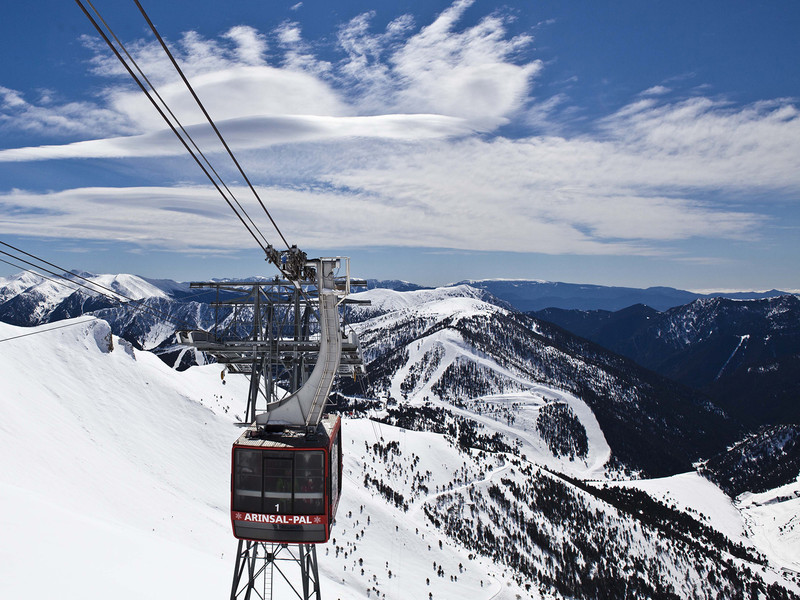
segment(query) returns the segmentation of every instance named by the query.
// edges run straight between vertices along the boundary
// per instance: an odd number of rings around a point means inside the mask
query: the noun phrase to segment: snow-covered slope
[[[428,307],[440,314],[448,314],[449,310],[463,311],[472,310],[479,306],[485,306],[487,302],[508,307],[503,302],[493,297],[485,291],[466,285],[407,291],[398,291],[393,289],[377,288],[351,294],[350,298],[357,301],[369,301],[369,306],[358,306],[351,309],[351,320],[360,321],[389,313],[401,314],[405,311],[414,311],[423,306]],[[468,302],[474,300],[479,302]]]
[[[115,275],[101,274],[89,278],[92,282],[105,287],[125,296],[131,300],[140,300],[146,298],[157,297],[166,298],[167,294],[160,288],[140,277],[128,274],[119,274]]]
[[[687,470],[696,458],[723,450],[725,442],[734,442],[737,434],[729,420],[700,396],[659,377],[618,356],[568,334],[548,324],[493,303],[469,286],[408,292],[371,290],[358,296],[374,302],[368,309],[357,308],[354,328],[358,332],[370,376],[366,390],[368,395],[407,400],[412,403],[439,402],[478,414],[503,401],[492,397],[522,393],[530,435],[549,435],[554,430],[582,438],[587,433],[561,426],[574,420],[566,410],[550,407],[542,414],[537,407],[551,402],[566,405],[572,414],[593,416],[591,421],[577,418],[585,431],[602,429],[606,440],[592,450],[593,456],[606,455],[610,444],[615,466],[622,465],[660,475]],[[516,413],[520,406],[511,401],[506,411]],[[344,392],[356,394],[360,386],[351,384]]]
[[[0,598],[54,597],[63,599],[218,598],[228,596],[236,544],[228,521],[230,446],[239,432],[233,424],[246,396],[247,381],[229,377],[224,386],[214,365],[176,372],[150,353],[137,351],[113,335],[101,319],[81,319],[27,329],[0,324],[0,465],[0,525],[4,543],[0,552]],[[355,415],[344,420],[344,490],[332,541],[319,549],[323,597],[346,600],[423,598],[448,599],[587,598],[624,585],[637,597],[660,597],[669,590],[681,597],[731,596],[751,583],[763,589],[778,582],[796,595],[799,589],[768,567],[759,566],[751,549],[726,542],[718,548],[704,530],[685,532],[646,520],[640,504],[549,471],[531,462],[546,453],[522,439],[545,406],[568,406],[586,427],[590,447],[601,450],[602,440],[582,406],[567,395],[551,397],[556,391],[539,387],[517,395],[497,396],[481,413],[457,406],[438,423],[456,435],[392,426]],[[462,434],[471,422],[474,441],[485,430],[486,448],[472,447]],[[766,529],[755,516],[747,524],[756,536]],[[420,412],[437,408],[423,403],[406,407]],[[491,443],[508,450],[491,451]]]
[[[737,505],[745,520],[746,533],[760,550],[770,557],[772,563],[780,566],[789,573],[794,573],[797,580],[800,572],[800,476],[798,481],[758,494],[746,493],[737,498]]]
[[[800,572],[800,481],[759,494],[746,493],[733,500],[715,485],[696,472],[691,472],[660,479],[620,482],[614,485],[633,487],[697,517],[732,540],[747,545],[751,545],[768,558],[773,566],[795,574],[796,579]]]
[[[0,434],[3,544],[0,553],[0,595],[5,598],[44,597],[65,598],[219,596],[225,594],[230,566],[222,557],[230,529],[226,521],[228,452],[235,431],[233,414],[245,389],[241,381],[222,387],[217,369],[208,366],[184,374],[172,370],[152,354],[134,351],[127,343],[111,336],[110,327],[103,321],[81,319],[29,330],[0,324],[0,339],[56,327],[60,329],[0,343],[1,415]]]
[[[40,284],[45,281],[42,277],[26,271],[7,278],[0,278],[0,303],[4,302],[10,298],[19,294],[30,288]]]
[[[4,542],[0,551],[0,598],[50,597],[63,599],[220,598],[229,596],[236,542],[230,533],[229,512],[230,445],[240,432],[233,424],[247,394],[247,381],[230,376],[224,386],[216,366],[195,367],[185,372],[175,372],[151,353],[138,351],[111,334],[109,326],[99,319],[81,319],[29,329],[0,324],[0,339],[15,338],[0,343],[0,415],[0,526]],[[467,568],[467,552],[449,542],[439,548],[437,534],[420,513],[412,520],[362,481],[370,453],[363,448],[384,436],[401,436],[409,442],[403,451],[426,455],[422,465],[444,483],[459,469],[458,453],[440,436],[408,432],[361,420],[345,422],[347,463],[335,543],[319,548],[325,598],[359,599],[371,597],[366,591],[373,586],[394,597],[424,597],[433,589],[436,598],[512,598],[522,590],[489,561],[474,559]],[[424,573],[433,559],[450,574],[460,573],[459,581],[425,583]]]

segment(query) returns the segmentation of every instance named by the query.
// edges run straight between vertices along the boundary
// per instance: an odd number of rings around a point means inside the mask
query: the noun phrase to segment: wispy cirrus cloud
[[[698,97],[667,104],[650,98],[636,101],[599,122],[600,137],[629,154],[647,159],[649,167],[644,174],[650,182],[675,182],[732,189],[758,187],[798,189],[800,165],[800,112],[789,98],[758,102],[742,107],[734,107],[721,100]]]
[[[677,243],[693,238],[753,240],[768,220],[755,208],[744,210],[701,199],[707,191],[725,189],[723,178],[731,167],[727,166],[715,179],[698,164],[692,171],[682,171],[682,163],[671,170],[661,159],[653,160],[619,151],[613,144],[560,138],[531,138],[518,140],[498,139],[491,141],[467,139],[452,143],[434,142],[389,156],[374,151],[375,164],[329,172],[328,181],[332,186],[365,194],[376,203],[406,207],[412,222],[436,223],[449,247],[464,248],[468,237],[473,248],[526,252],[606,254],[648,254],[666,252]],[[456,245],[452,229],[468,235]],[[649,173],[663,168],[667,173],[650,179]],[[768,176],[750,183],[769,186]],[[727,188],[734,194],[742,190],[733,183]]]
[[[725,181],[731,171],[760,156],[756,147],[712,173],[701,163],[690,169],[683,157],[675,156],[673,165],[660,154],[650,156],[627,152],[617,141],[561,138],[486,139],[466,137],[454,142],[438,139],[394,144],[381,139],[359,140],[357,151],[349,141],[333,140],[322,150],[315,145],[306,150],[305,161],[311,171],[290,187],[263,187],[263,196],[283,228],[299,233],[299,243],[320,248],[335,248],[346,238],[349,245],[385,245],[452,248],[467,250],[538,252],[547,254],[644,255],[674,254],[677,243],[693,238],[755,240],[767,219],[756,211],[737,209],[699,199],[708,189],[742,191],[738,183]],[[16,233],[35,226],[37,234],[95,239],[111,232],[120,239],[180,250],[193,242],[175,237],[174,215],[181,212],[182,226],[201,233],[203,246],[248,247],[251,241],[235,233],[239,226],[222,203],[208,188],[72,189],[55,193],[16,192],[0,196],[1,211],[16,216],[0,226]],[[275,172],[290,171],[298,157],[272,153],[266,158]],[[769,171],[762,173],[748,185],[771,187]],[[30,222],[20,217],[26,206],[40,210]],[[782,160],[794,160],[790,147]],[[97,207],[104,202],[109,209],[100,212]]]
[[[678,243],[691,238],[755,240],[768,220],[753,204],[748,211],[703,199],[709,192],[732,196],[763,189],[800,191],[800,170],[794,168],[800,148],[800,137],[790,134],[799,121],[785,105],[746,107],[735,112],[725,105],[702,103],[688,111],[686,103],[631,105],[601,123],[599,135],[483,139],[471,136],[423,141],[406,130],[416,115],[396,115],[396,144],[387,139],[391,134],[369,137],[370,130],[389,116],[355,117],[366,134],[356,145],[335,133],[339,119],[307,118],[319,128],[329,127],[327,144],[320,146],[321,131],[311,132],[301,154],[252,155],[248,160],[269,162],[272,173],[296,173],[298,160],[307,166],[300,184],[264,189],[285,228],[302,233],[301,243],[334,249],[344,236],[351,244],[408,246],[566,254],[656,255],[674,253]],[[186,226],[205,232],[202,246],[247,247],[250,241],[235,233],[236,223],[213,193],[193,187],[101,190],[70,190],[53,194],[17,193],[0,197],[3,212],[15,215],[13,221],[0,222],[3,230],[96,239],[116,230],[121,219],[125,229],[114,236],[141,244],[180,249],[185,241],[176,242],[169,216],[181,211]],[[280,139],[283,127],[287,140],[302,141],[302,123],[264,120],[264,135]],[[244,145],[258,133],[253,119],[241,119],[241,128],[225,131],[228,138]],[[59,208],[47,218],[39,214],[31,222],[18,218],[25,206]],[[705,143],[675,152],[669,149],[697,129]],[[111,206],[121,203],[126,210],[97,210],[98,194]],[[219,220],[228,222],[229,230],[211,225]],[[146,140],[143,155],[157,140]],[[205,213],[198,206],[214,206],[212,213]],[[120,143],[131,143],[135,138],[121,138]],[[178,147],[164,154],[181,154]]]
[[[339,44],[347,53],[347,58],[340,66],[342,74],[352,80],[361,94],[360,103],[373,110],[388,106],[404,112],[427,112],[440,113],[467,119],[476,127],[488,132],[508,122],[509,116],[522,107],[527,97],[532,80],[542,67],[541,61],[521,61],[517,54],[531,45],[533,39],[527,35],[507,37],[505,19],[497,15],[484,17],[476,25],[459,30],[457,26],[467,8],[473,4],[474,0],[458,0],[439,15],[437,19],[400,43],[396,43],[413,29],[413,20],[408,16],[398,18],[389,23],[384,32],[371,35],[369,28],[372,12],[360,15],[341,28],[338,36]]]
[[[642,245],[624,242],[606,243],[598,242],[563,220],[546,222],[518,216],[513,227],[507,227],[509,214],[486,210],[477,215],[475,207],[466,205],[457,210],[449,203],[411,202],[386,202],[372,194],[321,188],[276,188],[261,188],[260,194],[268,200],[271,212],[284,230],[294,232],[291,241],[305,247],[340,248],[344,237],[351,246],[445,247],[468,250],[506,250],[510,243],[523,251],[542,251],[547,253],[558,248],[579,254],[648,253]],[[36,193],[19,190],[0,195],[0,230],[13,235],[27,235],[35,226],[37,236],[78,240],[109,239],[146,248],[187,252],[216,248],[222,253],[252,248],[252,239],[242,235],[240,223],[217,195],[206,187],[86,188],[47,193]],[[246,199],[243,204],[258,219],[258,206]],[[276,237],[262,217],[262,229],[269,240]],[[233,191],[240,198],[248,198],[247,189],[235,187]],[[192,236],[176,235],[175,231],[192,231]]]
[[[97,129],[104,131],[116,131],[121,134],[134,133],[137,129],[126,115],[112,108],[98,106],[89,102],[70,102],[59,104],[46,94],[37,101],[26,98],[23,92],[0,86],[0,131],[5,130],[35,134],[46,133],[50,135],[88,137],[90,132]]]
[[[391,114],[374,116],[338,117],[303,115],[268,117],[246,117],[222,121],[217,125],[228,143],[240,151],[290,143],[317,142],[345,138],[379,138],[387,140],[419,140],[446,136],[465,135],[473,132],[463,120],[441,115],[405,114]],[[187,152],[171,131],[157,131],[146,134],[77,142],[71,144],[43,146],[0,151],[0,162],[11,162],[79,158],[133,158],[167,156],[182,156]],[[223,151],[215,134],[207,126],[196,125],[185,128],[201,148]]]

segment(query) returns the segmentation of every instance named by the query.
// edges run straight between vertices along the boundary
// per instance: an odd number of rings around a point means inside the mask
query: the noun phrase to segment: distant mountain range
[[[373,305],[348,309],[348,321],[358,323],[370,369],[370,393],[407,397],[472,398],[482,395],[524,390],[536,382],[571,391],[591,405],[618,459],[626,465],[652,473],[665,473],[688,467],[692,460],[718,452],[741,432],[752,431],[766,423],[800,423],[797,399],[800,386],[800,300],[794,296],[757,300],[702,299],[662,312],[639,304],[617,312],[550,309],[528,317],[515,309],[509,290],[543,290],[565,285],[530,282],[493,282],[428,289],[407,282],[371,280],[365,295]],[[204,356],[174,343],[175,329],[208,329],[214,323],[213,295],[171,280],[149,280],[130,275],[81,275],[133,300],[120,304],[76,286],[71,289],[26,273],[0,281],[0,320],[16,325],[30,326],[91,313],[109,322],[113,331],[139,348],[155,351],[168,365],[182,369],[206,361]],[[412,361],[407,344],[429,349]],[[736,421],[718,420],[716,414],[735,416]],[[658,444],[659,451],[643,451],[650,444]],[[594,295],[599,286],[584,286]],[[713,439],[699,432],[714,430]],[[638,365],[664,376],[653,376]],[[455,354],[439,355],[448,347]]]
[[[391,289],[397,291],[413,291],[423,289],[432,289],[428,287],[417,285],[417,284],[401,280],[388,280],[366,279],[368,289],[374,289],[378,288],[383,289]]]
[[[703,294],[667,287],[637,288],[529,280],[466,280],[459,283],[486,290],[498,298],[507,302],[522,312],[536,311],[552,307],[564,309],[616,311],[637,304],[642,304],[660,311],[689,303],[697,299],[719,297],[734,299],[758,299],[775,297],[788,294],[777,290],[772,290],[765,292],[726,292]]]
[[[618,311],[545,309],[532,314],[633,360],[643,366],[706,393],[722,408],[752,428],[763,424],[800,423],[800,299],[792,295],[756,300],[702,299],[662,312],[638,304]]]

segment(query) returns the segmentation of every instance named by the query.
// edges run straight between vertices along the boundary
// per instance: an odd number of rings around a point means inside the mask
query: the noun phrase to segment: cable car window
[[[330,454],[330,504],[332,508],[336,508],[340,492],[340,474],[339,470],[340,464],[340,433],[339,431],[331,447]]]
[[[234,484],[235,491],[234,498],[234,507],[238,510],[250,512],[261,512],[262,488],[262,452],[250,450],[240,450],[235,453]]]
[[[264,472],[264,512],[272,514],[292,514],[292,487],[293,461],[291,455],[282,457],[282,453],[265,453],[263,466]]]
[[[295,474],[294,489],[295,495],[294,514],[324,514],[324,494],[325,472],[324,453],[320,451],[301,451],[295,453]]]
[[[338,495],[340,498],[342,489],[342,471],[343,467],[342,446],[342,434],[340,429],[337,433],[337,442],[338,450],[336,459],[337,461],[337,473]]]

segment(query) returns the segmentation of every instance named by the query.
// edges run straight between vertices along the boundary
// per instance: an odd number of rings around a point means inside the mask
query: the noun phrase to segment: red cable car
[[[239,539],[278,543],[327,543],[341,492],[342,470],[341,419],[334,415],[325,415],[319,423],[315,436],[309,437],[302,430],[284,429],[275,433],[265,433],[251,425],[234,444],[232,452],[231,515],[234,536]]]

